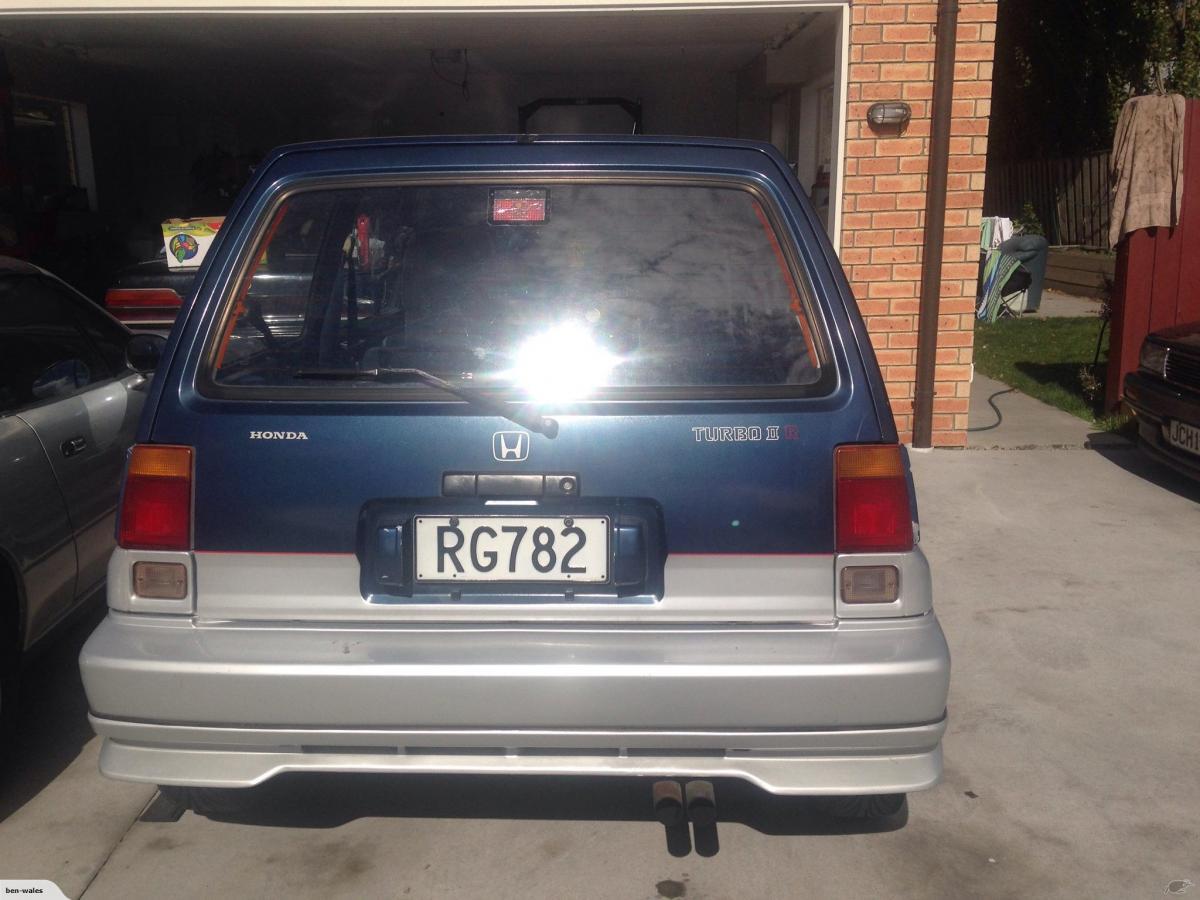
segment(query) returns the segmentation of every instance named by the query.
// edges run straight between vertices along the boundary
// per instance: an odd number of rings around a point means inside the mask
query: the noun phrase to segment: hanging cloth
[[[1184,127],[1186,103],[1181,95],[1150,95],[1131,98],[1124,106],[1117,125],[1112,158],[1114,189],[1109,241],[1114,248],[1128,232],[1147,227],[1173,227],[1178,223],[1183,194]]]
[[[1000,244],[1012,237],[1014,233],[1012,219],[1005,217],[993,216],[983,218],[981,225],[981,249],[985,252],[998,248]]]

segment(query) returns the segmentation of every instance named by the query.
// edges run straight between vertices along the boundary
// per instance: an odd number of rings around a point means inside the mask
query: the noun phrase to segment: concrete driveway
[[[742,785],[719,783],[721,853],[710,859],[668,855],[661,827],[648,820],[648,787],[632,781],[579,780],[338,778],[277,780],[220,821],[187,813],[177,823],[138,820],[154,791],[100,779],[74,663],[86,626],[38,665],[19,737],[11,746],[0,803],[0,877],[54,879],[71,897],[486,897],[490,898],[953,897],[1158,897],[1200,881],[1200,670],[1199,491],[1119,445],[1111,448],[941,451],[914,455],[926,549],[935,567],[936,603],[955,656],[944,784],[910,799],[908,819],[883,823],[875,834],[840,830],[802,802],[774,799]]]

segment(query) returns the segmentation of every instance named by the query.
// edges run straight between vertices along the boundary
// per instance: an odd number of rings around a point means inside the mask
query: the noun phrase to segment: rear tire
[[[19,601],[15,576],[0,556],[0,734],[4,739],[0,748],[0,755],[8,744],[15,726],[18,709],[17,699],[21,670],[21,629]]]
[[[6,666],[0,672],[0,761],[5,755],[10,739],[15,733],[18,708],[19,684],[19,668]]]
[[[870,795],[827,798],[823,805],[824,810],[828,816],[842,819],[865,820],[893,816],[903,811],[906,801],[906,794],[889,794],[885,795]]]

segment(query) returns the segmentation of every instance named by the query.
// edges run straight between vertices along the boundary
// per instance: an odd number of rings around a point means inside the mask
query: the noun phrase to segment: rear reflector
[[[839,553],[905,552],[913,549],[913,531],[907,481],[899,445],[846,445],[835,449],[836,505],[836,548]]]
[[[135,445],[132,450],[124,488],[118,533],[118,544],[125,549],[188,550],[191,544],[192,447],[158,445]]]
[[[496,189],[491,192],[491,219],[492,223],[531,224],[544,222],[546,218],[547,198],[546,191],[541,189]]]

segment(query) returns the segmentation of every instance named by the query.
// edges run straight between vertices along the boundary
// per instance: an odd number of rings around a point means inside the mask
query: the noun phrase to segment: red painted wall
[[[1141,229],[1128,235],[1118,247],[1112,306],[1111,337],[1105,400],[1112,409],[1120,402],[1124,375],[1136,369],[1140,345],[1149,332],[1179,323],[1200,320],[1200,101],[1190,100],[1187,105],[1185,128],[1184,196],[1178,225],[1174,228]]]

